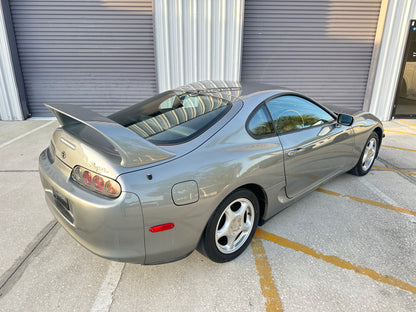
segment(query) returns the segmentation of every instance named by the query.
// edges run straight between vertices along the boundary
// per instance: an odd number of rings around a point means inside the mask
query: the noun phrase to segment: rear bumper
[[[48,158],[46,150],[41,153],[39,160],[39,171],[48,206],[54,216],[70,235],[86,248],[97,255],[111,260],[144,264],[145,260],[144,232],[142,211],[139,199],[135,193],[123,192],[117,199],[110,199],[83,189],[70,179],[71,169],[57,158],[52,165]]]

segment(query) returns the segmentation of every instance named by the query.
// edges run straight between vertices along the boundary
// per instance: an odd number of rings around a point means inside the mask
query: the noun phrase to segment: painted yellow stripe
[[[416,135],[416,133],[404,132],[403,131],[389,130],[386,129],[383,131],[388,132],[397,133],[411,135]]]
[[[403,208],[387,204],[382,203],[375,201],[361,198],[349,195],[347,195],[327,190],[320,188],[319,187],[316,191],[324,193],[330,195],[349,198],[355,201],[387,209],[406,214],[411,215],[416,215],[416,212]]]
[[[257,228],[256,236],[267,240],[277,244],[281,246],[302,252],[313,257],[334,265],[341,268],[351,270],[355,272],[369,277],[376,281],[391,285],[410,292],[416,295],[416,287],[391,276],[381,274],[373,270],[360,266],[351,263],[336,256],[326,255],[319,252],[311,248],[296,242],[286,239],[264,231]]]
[[[266,301],[266,312],[279,312],[283,311],[282,304],[277,291],[273,278],[270,265],[267,258],[262,242],[259,238],[253,237],[251,245],[255,259],[255,262],[258,275],[259,276],[262,293]]]
[[[389,171],[391,171],[399,173],[414,175],[416,175],[416,173],[414,172],[403,170],[397,170],[392,168],[384,167],[377,166],[373,165],[373,168]]]
[[[403,120],[399,120],[402,122],[412,126],[416,127],[416,124],[414,124],[410,122]]]
[[[392,146],[384,145],[380,145],[383,147],[391,148],[396,149],[408,151],[416,152],[416,150],[404,148]]]

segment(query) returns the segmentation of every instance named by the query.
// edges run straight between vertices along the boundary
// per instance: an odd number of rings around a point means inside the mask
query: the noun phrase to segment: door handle
[[[295,148],[297,149],[290,150],[287,154],[289,157],[294,156],[298,153],[302,151],[304,149],[302,148]]]

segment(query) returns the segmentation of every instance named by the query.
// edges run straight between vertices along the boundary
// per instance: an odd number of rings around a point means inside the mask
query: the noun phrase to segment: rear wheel
[[[379,138],[377,133],[373,132],[368,139],[358,162],[354,168],[349,171],[351,173],[358,176],[362,176],[367,174],[370,170],[373,164],[378,153],[379,143]]]
[[[246,249],[252,238],[257,227],[259,216],[259,204],[256,196],[251,191],[244,189],[240,189],[230,194],[218,207],[210,219],[205,230],[200,243],[199,251],[215,262],[221,263],[233,260],[238,256]]]

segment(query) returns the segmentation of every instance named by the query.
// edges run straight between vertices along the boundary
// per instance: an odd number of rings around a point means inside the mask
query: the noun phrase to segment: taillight
[[[79,166],[75,166],[71,174],[72,179],[79,184],[86,188],[90,190],[109,197],[115,198],[119,196],[121,192],[121,188],[118,182],[114,180],[89,170],[83,167]]]
[[[110,194],[116,194],[118,193],[120,188],[118,183],[114,181],[108,180],[105,184],[106,191]]]
[[[95,188],[100,191],[103,190],[104,186],[104,181],[102,177],[98,175],[95,175],[93,179]]]
[[[91,173],[88,171],[84,171],[83,173],[83,177],[84,183],[89,185],[89,183],[90,185],[92,180]]]

